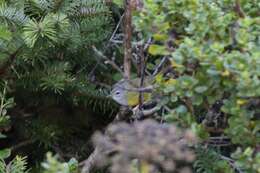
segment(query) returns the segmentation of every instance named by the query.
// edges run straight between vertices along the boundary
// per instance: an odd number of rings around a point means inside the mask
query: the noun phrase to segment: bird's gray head
[[[114,100],[118,103],[122,105],[126,106],[128,105],[126,91],[125,87],[125,83],[123,81],[119,81],[119,82],[115,84],[112,88],[111,94],[110,94],[113,100]]]

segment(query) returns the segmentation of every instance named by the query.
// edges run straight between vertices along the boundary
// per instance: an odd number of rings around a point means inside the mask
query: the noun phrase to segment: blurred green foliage
[[[42,163],[42,166],[44,170],[43,173],[77,173],[78,171],[78,162],[73,158],[68,161],[63,163],[59,161],[57,156],[53,156],[51,153],[47,153],[46,156],[46,161]]]
[[[11,161],[7,164],[6,164],[1,156],[0,157],[0,172],[3,173],[28,173],[27,166],[26,157],[23,157],[17,156]]]

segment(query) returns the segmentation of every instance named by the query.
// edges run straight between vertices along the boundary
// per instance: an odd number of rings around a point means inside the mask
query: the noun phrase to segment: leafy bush
[[[157,80],[158,90],[167,96],[166,102],[167,106],[171,108],[172,112],[165,117],[168,122],[174,122],[179,124],[180,126],[193,128],[202,141],[208,139],[210,135],[222,133],[230,138],[235,150],[250,151],[251,154],[242,154],[245,152],[235,152],[234,159],[238,162],[241,169],[250,172],[259,172],[259,167],[255,166],[246,166],[249,159],[251,163],[259,163],[259,130],[260,126],[259,119],[259,112],[260,80],[259,76],[260,68],[260,48],[260,29],[259,24],[260,20],[259,15],[260,6],[258,1],[236,1],[222,0],[212,1],[198,0],[190,1],[186,0],[166,1],[160,0],[156,1],[144,0],[144,7],[141,11],[136,13],[134,20],[137,30],[142,33],[145,39],[152,37],[154,41],[149,47],[150,59],[155,59],[160,60],[162,56],[168,57],[171,63],[175,75],[174,79],[167,80],[163,80],[163,76],[158,76]],[[221,102],[220,106],[214,106],[219,102]]]

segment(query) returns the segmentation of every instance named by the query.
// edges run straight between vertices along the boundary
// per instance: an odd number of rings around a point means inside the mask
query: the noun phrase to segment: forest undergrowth
[[[260,173],[260,15],[260,0],[232,0],[96,0],[0,0],[0,173],[184,173]]]

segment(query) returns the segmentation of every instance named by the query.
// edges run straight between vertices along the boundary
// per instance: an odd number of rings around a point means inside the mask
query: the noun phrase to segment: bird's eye
[[[116,95],[119,95],[120,93],[121,92],[116,92]]]

